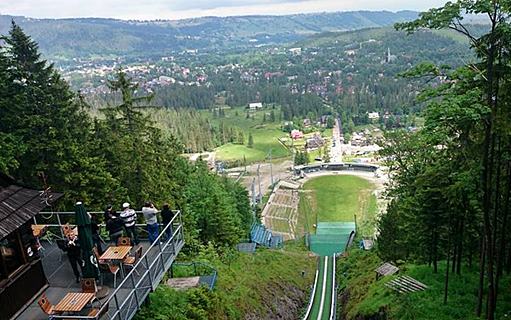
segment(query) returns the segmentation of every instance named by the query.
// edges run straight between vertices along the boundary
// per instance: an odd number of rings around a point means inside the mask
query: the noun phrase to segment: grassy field
[[[317,221],[325,222],[346,221],[354,221],[354,215],[357,215],[357,222],[365,222],[359,227],[365,227],[362,229],[369,229],[376,213],[377,209],[375,196],[371,194],[374,187],[368,180],[356,176],[344,175],[333,175],[314,178],[305,183],[302,198],[305,202],[301,208],[310,207],[309,211],[317,213]]]
[[[343,319],[356,319],[383,318],[391,320],[445,320],[462,319],[471,320],[482,319],[475,316],[475,310],[478,281],[478,272],[476,264],[471,268],[467,265],[463,266],[461,275],[450,275],[449,296],[447,305],[443,303],[445,268],[445,261],[439,265],[440,272],[434,274],[432,268],[426,265],[405,264],[401,266],[400,274],[408,275],[427,285],[427,290],[411,294],[397,294],[383,286],[394,277],[386,277],[376,282],[374,270],[383,263],[374,251],[363,251],[359,249],[352,249],[346,257],[339,260],[337,267],[338,282],[341,289],[349,299],[340,312],[344,315]],[[511,318],[511,290],[501,290],[496,320]],[[508,275],[502,279],[501,288],[507,288],[511,287],[511,277]],[[381,311],[386,312],[386,317],[382,317]]]
[[[317,221],[317,212],[313,210],[312,203],[312,194],[309,192],[301,192],[300,195],[300,199],[298,207],[298,216],[296,230],[296,234],[306,234],[304,233],[314,232],[313,226]]]
[[[277,139],[288,135],[280,130],[280,122],[262,122],[265,113],[270,113],[273,109],[267,108],[250,113],[250,118],[246,119],[246,108],[236,108],[224,109],[225,117],[219,118],[215,118],[210,111],[203,111],[203,115],[209,119],[217,127],[222,121],[225,126],[241,128],[245,135],[245,144],[243,145],[228,143],[216,149],[216,155],[218,159],[230,161],[231,160],[243,160],[244,156],[247,162],[261,161],[265,159],[270,149],[272,149],[272,158],[282,158],[290,155],[289,151]],[[254,144],[252,149],[247,147],[249,133],[252,133]],[[273,111],[277,114],[281,111],[277,108]],[[269,119],[268,114],[265,118]]]
[[[236,253],[229,259],[220,259],[211,251],[211,255],[201,256],[199,260],[205,260],[216,268],[218,272],[217,284],[213,292],[202,289],[192,289],[185,291],[177,291],[161,284],[155,292],[150,295],[151,304],[146,306],[137,315],[136,320],[165,319],[299,319],[309,298],[310,285],[314,279],[317,260],[313,257],[309,257],[302,240],[287,242],[284,248],[279,250],[272,250],[260,248],[253,254],[244,254]]]

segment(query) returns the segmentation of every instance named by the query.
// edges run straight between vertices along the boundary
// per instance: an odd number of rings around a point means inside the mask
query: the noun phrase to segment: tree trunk
[[[456,274],[459,275],[461,274],[462,254],[463,252],[463,245],[464,229],[464,225],[466,210],[465,210],[460,223],[459,238],[460,239],[459,244],[458,250],[457,261]]]
[[[484,239],[481,239],[480,260],[479,286],[478,287],[478,298],[476,311],[476,315],[480,318],[482,311],[482,307],[484,292],[485,261],[486,255],[485,249],[486,245],[485,246],[486,242]]]
[[[499,249],[497,253],[497,264],[495,292],[496,298],[497,299],[499,291],[499,282],[503,272],[503,263],[505,256],[505,252],[507,240],[507,220],[509,212],[509,202],[511,194],[511,162],[508,161],[507,166],[507,178],[505,198],[504,206],[502,210],[503,214],[503,218],[501,227]]]
[[[450,259],[450,244],[448,244],[447,253],[447,261],[445,278],[444,289],[444,304],[447,304],[448,296],[448,291],[449,277],[450,265],[449,267]]]

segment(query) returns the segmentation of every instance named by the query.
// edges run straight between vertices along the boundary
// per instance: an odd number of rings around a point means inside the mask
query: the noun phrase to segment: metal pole
[[[139,300],[138,297],[136,285],[134,279],[133,274],[130,275],[132,276],[130,276],[133,288],[133,292],[135,296],[135,299],[137,303],[137,307],[141,305]]]
[[[274,183],[272,169],[272,149],[270,148],[269,152],[270,168],[271,182],[272,187]]]
[[[119,305],[119,303],[118,298],[116,293],[115,292],[114,299],[117,311],[117,315],[119,319],[122,319],[121,312]]]
[[[57,215],[57,220],[58,222],[61,235],[61,236],[64,240],[65,237],[62,229],[62,224],[60,219],[60,215],[59,213],[55,214]]]
[[[260,171],[260,164],[258,164],[257,172],[259,188],[259,202],[263,201],[262,200],[261,186]]]
[[[153,285],[153,277],[151,275],[150,265],[147,259],[147,255],[145,255],[144,258],[147,270],[148,270],[148,273],[149,279],[151,283],[151,288]]]
[[[163,259],[163,252],[161,247],[161,243],[162,242],[158,241],[159,255],[161,263],[162,268],[162,272],[165,272],[165,265]]]
[[[252,208],[254,220],[255,220],[256,214],[256,203],[255,186],[255,178],[254,176],[252,183]]]

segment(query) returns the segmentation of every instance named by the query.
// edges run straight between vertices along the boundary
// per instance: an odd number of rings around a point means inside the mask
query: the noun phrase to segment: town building
[[[248,104],[248,108],[251,110],[256,110],[261,109],[263,108],[263,104],[259,102],[255,103],[250,103]]]
[[[306,147],[308,150],[312,150],[320,148],[325,144],[325,141],[319,134],[315,134],[312,138],[307,139],[306,146]]]
[[[294,139],[294,140],[303,138],[304,136],[303,132],[302,132],[299,130],[293,129],[290,133],[291,138]]]

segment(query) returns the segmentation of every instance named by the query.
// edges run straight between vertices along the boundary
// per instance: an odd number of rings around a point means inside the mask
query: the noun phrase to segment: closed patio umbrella
[[[82,268],[82,272],[83,278],[99,278],[99,272],[98,263],[96,258],[93,252],[93,244],[91,224],[91,220],[89,215],[86,211],[84,206],[81,202],[77,202],[75,206],[75,213],[76,223],[78,227],[78,236],[81,249],[82,260],[85,262]]]

